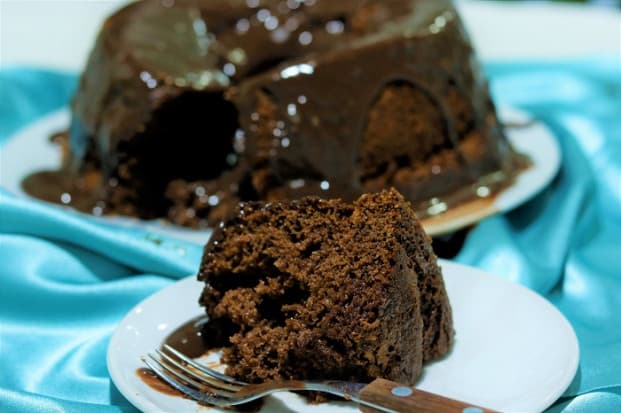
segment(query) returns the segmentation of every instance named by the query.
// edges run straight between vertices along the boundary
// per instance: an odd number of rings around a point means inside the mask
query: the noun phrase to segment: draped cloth
[[[469,232],[456,260],[524,285],[544,295],[567,317],[577,334],[581,351],[579,371],[564,395],[548,410],[552,412],[621,411],[621,64],[616,57],[565,61],[490,62],[485,65],[497,104],[517,107],[532,114],[552,129],[562,148],[563,166],[552,184],[532,200],[509,213],[484,220]],[[203,246],[167,237],[154,244],[151,234],[142,228],[124,228],[40,202],[17,198],[0,188],[0,412],[114,412],[135,410],[113,385],[106,368],[106,350],[112,331],[125,314],[143,298],[197,271]],[[38,118],[67,104],[77,84],[77,75],[23,67],[0,69],[0,150],[15,132]],[[28,153],[23,153],[24,162],[28,162]],[[0,151],[0,174],[3,155]]]

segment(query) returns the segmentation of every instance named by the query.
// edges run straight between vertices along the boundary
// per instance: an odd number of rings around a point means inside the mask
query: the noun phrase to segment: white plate
[[[549,184],[558,171],[561,161],[561,154],[557,141],[546,126],[539,122],[531,122],[528,127],[514,128],[507,128],[507,136],[515,148],[530,157],[533,162],[532,167],[520,174],[513,185],[502,192],[492,200],[476,200],[451,209],[445,213],[422,221],[424,227],[430,235],[439,235],[451,232],[475,223],[482,219],[498,213],[506,212],[524,203],[533,197]],[[0,186],[22,197],[29,197],[21,188],[21,181],[30,174],[37,171],[57,169],[60,165],[59,147],[48,140],[50,135],[66,128],[69,123],[69,111],[59,110],[37,121],[11,138],[2,149],[0,172]],[[133,221],[137,225],[142,225],[153,231],[160,231],[190,241],[201,243],[207,242],[210,230],[193,231],[156,221],[143,221],[104,217],[108,221],[125,223]],[[529,117],[523,113],[514,109],[502,109],[499,114],[503,121],[511,123],[529,123]]]
[[[423,225],[427,233],[434,236],[449,233],[468,226],[493,215],[510,211],[528,201],[549,185],[559,170],[561,163],[561,152],[558,142],[546,125],[531,118],[528,114],[513,108],[504,107],[499,110],[499,117],[506,125],[525,125],[517,127],[506,127],[505,131],[508,139],[516,150],[528,156],[532,162],[532,167],[519,174],[514,183],[491,200],[486,199],[474,200],[450,209],[443,214],[422,220]]]
[[[417,387],[446,396],[505,412],[527,412],[542,411],[557,399],[569,385],[577,370],[579,355],[577,339],[568,321],[548,301],[524,287],[469,267],[441,260],[445,282],[453,310],[456,341],[452,352],[442,360],[427,365]],[[130,402],[143,411],[189,412],[198,411],[204,408],[189,400],[160,393],[151,389],[136,376],[136,369],[143,367],[139,358],[159,347],[164,339],[180,325],[203,313],[197,302],[203,286],[191,276],[166,288],[146,299],[127,314],[114,332],[108,347],[107,365],[114,384]],[[280,412],[358,412],[354,404],[341,402],[308,406],[300,396],[290,393],[283,393],[268,399],[261,411]]]

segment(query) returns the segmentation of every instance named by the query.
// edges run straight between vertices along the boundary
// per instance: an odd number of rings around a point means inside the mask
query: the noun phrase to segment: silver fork
[[[229,407],[250,402],[277,392],[288,391],[313,391],[331,394],[359,404],[362,411],[377,411],[389,413],[402,412],[446,412],[473,413],[494,412],[491,410],[465,403],[382,379],[377,379],[370,384],[331,380],[317,381],[276,381],[257,384],[250,384],[237,380],[199,363],[186,356],[168,345],[164,345],[163,350],[155,349],[156,354],[150,354],[146,357],[142,357],[143,362],[160,378],[180,392],[199,402],[219,407]]]

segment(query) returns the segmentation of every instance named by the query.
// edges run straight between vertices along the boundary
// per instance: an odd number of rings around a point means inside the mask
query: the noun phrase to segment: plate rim
[[[558,325],[571,338],[571,342],[566,344],[571,356],[568,360],[568,368],[565,375],[559,381],[559,385],[537,404],[533,406],[533,411],[543,411],[554,403],[566,390],[573,380],[579,367],[580,355],[579,343],[575,332],[571,324],[558,308],[540,294],[526,287],[511,280],[491,274],[478,268],[444,259],[438,259],[438,264],[446,271],[448,267],[451,273],[458,273],[464,271],[474,273],[480,278],[485,278],[488,282],[508,285],[524,294],[534,301],[545,307],[553,314]],[[123,328],[135,315],[137,309],[143,306],[149,301],[156,301],[160,296],[170,294],[170,290],[185,283],[195,282],[200,284],[196,279],[196,275],[191,275],[178,280],[146,297],[128,311],[122,319],[116,326],[108,344],[106,355],[106,364],[112,383],[125,398],[136,408],[145,412],[162,411],[162,407],[158,406],[150,400],[131,390],[135,387],[125,380],[120,363],[116,362],[117,354],[114,349],[118,347],[118,342],[123,334]]]
[[[421,222],[427,233],[432,236],[440,236],[469,226],[495,215],[506,213],[528,202],[547,187],[558,173],[562,163],[562,154],[558,140],[548,126],[525,111],[511,106],[500,106],[498,110],[499,118],[506,121],[506,118],[517,118],[526,123],[530,120],[531,124],[519,129],[505,128],[505,134],[512,145],[533,159],[539,159],[542,147],[549,156],[546,163],[538,162],[518,175],[515,182],[510,186],[496,195],[492,202],[485,208],[478,208],[475,213],[458,215],[447,223],[432,224],[437,219],[442,220],[443,215],[422,219]],[[128,222],[168,235],[193,242],[202,241],[204,237],[210,233],[211,229],[192,230],[159,220],[142,220],[131,217],[110,216],[96,217],[76,210],[70,207],[47,202],[30,196],[21,189],[20,182],[2,177],[6,174],[0,173],[0,187],[21,198],[72,211],[82,216],[95,219],[111,224]],[[8,138],[0,147],[1,152],[11,151],[14,145],[41,129],[47,129],[47,135],[38,137],[39,142],[44,141],[48,136],[57,131],[51,124],[66,124],[70,114],[69,108],[64,107],[41,117],[22,128]],[[48,160],[48,167],[59,166],[60,157]],[[524,145],[524,137],[529,135],[538,137]],[[529,182],[520,185],[520,181],[527,175],[531,177]],[[1,169],[11,169],[11,165],[5,165]],[[16,179],[24,179],[23,173]],[[537,135],[528,130],[537,130]],[[40,164],[32,170],[41,168]],[[450,211],[459,209],[459,205]],[[48,146],[44,151],[51,151]]]

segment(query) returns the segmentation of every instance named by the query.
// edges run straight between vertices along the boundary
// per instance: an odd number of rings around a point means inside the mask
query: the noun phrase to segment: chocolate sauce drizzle
[[[164,344],[171,346],[185,355],[192,358],[196,358],[202,356],[210,350],[202,338],[202,327],[207,321],[207,317],[203,315],[190,320],[179,327],[166,337],[164,341]]]

